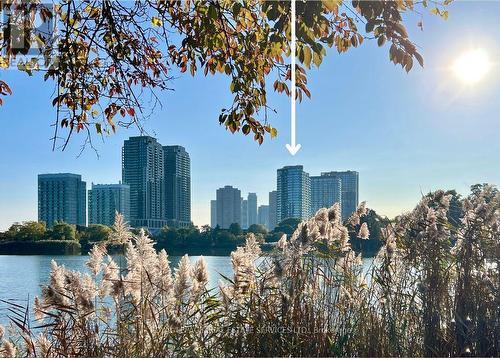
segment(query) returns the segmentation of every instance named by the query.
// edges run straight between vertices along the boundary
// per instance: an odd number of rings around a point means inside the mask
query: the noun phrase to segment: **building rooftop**
[[[81,176],[80,174],[66,173],[46,173],[44,174],[38,174],[38,177],[41,178],[62,178],[67,177],[80,178],[81,180]]]
[[[92,183],[92,189],[97,188],[129,188],[131,187],[127,184],[120,184],[122,183],[114,184],[96,184]]]
[[[303,165],[295,165],[291,166],[285,166],[281,168],[277,169],[280,170],[297,169],[303,170]]]

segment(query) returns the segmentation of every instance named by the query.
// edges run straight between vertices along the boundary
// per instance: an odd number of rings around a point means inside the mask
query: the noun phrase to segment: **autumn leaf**
[[[151,20],[152,25],[156,27],[160,27],[164,25],[163,24],[162,20],[157,17],[152,17]]]
[[[9,67],[9,63],[8,62],[5,58],[1,57],[0,58],[0,68],[5,69]]]

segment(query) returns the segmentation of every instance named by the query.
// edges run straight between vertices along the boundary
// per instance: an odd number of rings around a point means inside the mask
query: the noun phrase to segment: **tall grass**
[[[21,312],[13,321],[21,333],[18,339],[4,337],[0,357],[166,357],[303,356],[500,356],[499,284],[500,194],[493,186],[480,186],[458,203],[462,214],[459,222],[450,222],[450,194],[440,191],[425,196],[413,211],[399,216],[383,231],[385,242],[368,273],[362,267],[362,259],[350,248],[349,237],[354,233],[363,238],[369,238],[368,228],[359,221],[366,211],[363,203],[345,226],[341,224],[339,205],[318,211],[314,217],[301,223],[291,237],[282,237],[273,253],[262,257],[254,236],[250,235],[245,245],[231,254],[233,277],[223,277],[218,288],[208,288],[208,276],[203,257],[192,266],[187,256],[183,257],[176,269],[171,273],[167,253],[154,251],[153,241],[142,232],[136,236],[132,235],[118,214],[112,241],[125,245],[126,269],[121,269],[105,251],[104,245],[94,247],[88,262],[89,273],[72,272],[54,262],[49,282],[34,307],[38,328],[31,328]]]

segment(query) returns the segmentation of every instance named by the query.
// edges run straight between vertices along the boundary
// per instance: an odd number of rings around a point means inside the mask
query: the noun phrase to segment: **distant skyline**
[[[368,206],[389,217],[413,208],[423,193],[441,188],[467,193],[469,185],[485,182],[500,184],[500,140],[499,65],[496,61],[486,79],[466,88],[452,72],[453,60],[466,50],[482,48],[494,62],[500,58],[500,45],[498,41],[500,2],[453,2],[448,21],[432,16],[424,16],[424,32],[419,31],[416,18],[409,18],[407,24],[411,38],[420,48],[425,60],[425,69],[415,66],[409,75],[388,61],[388,47],[378,48],[375,41],[367,41],[359,48],[342,55],[330,50],[320,69],[310,70],[308,80],[313,97],[297,105],[297,141],[303,147],[293,158],[284,147],[289,141],[289,98],[270,91],[268,102],[279,113],[270,115],[269,120],[279,131],[278,137],[259,146],[249,137],[231,134],[218,124],[218,113],[232,103],[228,79],[222,76],[182,76],[169,84],[176,90],[158,93],[163,103],[144,124],[147,133],[157,138],[164,145],[183,145],[191,156],[192,220],[197,225],[210,224],[210,201],[218,188],[228,185],[240,188],[244,193],[255,192],[259,200],[258,205],[266,205],[269,192],[276,189],[276,170],[286,165],[302,165],[312,176],[327,171],[356,170],[360,176],[360,200],[368,200]],[[77,158],[84,137],[75,136],[66,152],[52,152],[50,139],[54,133],[50,124],[56,113],[50,104],[54,89],[53,83],[45,83],[37,73],[32,78],[16,71],[0,71],[0,78],[9,83],[15,94],[6,98],[0,110],[0,230],[6,230],[14,221],[37,220],[37,174],[67,172],[81,174],[89,189],[92,183],[118,183],[121,178],[121,148],[124,139],[138,134],[137,129],[118,129],[118,133],[102,141],[95,135],[94,141],[99,157],[89,147]]]

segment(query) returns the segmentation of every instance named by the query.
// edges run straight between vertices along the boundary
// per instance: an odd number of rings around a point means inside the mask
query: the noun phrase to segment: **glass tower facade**
[[[249,225],[248,224],[248,200],[244,199],[242,199],[241,204],[241,225],[242,229],[247,229]]]
[[[58,174],[42,174],[38,175],[38,220],[45,222],[48,228],[52,228],[55,222],[59,221],[63,221],[69,224],[86,226],[86,183],[82,181],[80,175],[68,173],[60,173]]]
[[[341,198],[341,189],[342,187],[340,178],[336,176],[320,175],[322,176],[311,176],[311,214],[314,215],[319,209],[323,208],[327,208],[331,207],[334,203],[338,203],[342,205]]]
[[[191,185],[190,156],[183,146],[173,145],[175,146],[164,146],[164,164],[165,186],[165,213],[168,225],[175,227],[183,227],[191,224]]]
[[[310,217],[311,213],[310,198],[310,181],[309,174],[304,171],[303,166],[299,165],[297,166],[287,166],[277,170],[277,219],[278,223],[288,218],[293,218],[306,219]]]
[[[273,230],[277,225],[277,191],[273,191],[269,192],[269,218],[268,220],[269,224],[268,228],[269,230]]]
[[[258,224],[263,225],[269,230],[269,206],[267,205],[262,205],[258,207]]]
[[[342,220],[345,221],[356,210],[359,203],[359,173],[355,171],[331,171],[333,172],[321,173],[321,177],[325,177],[336,178],[340,179],[341,183],[341,206]]]
[[[92,184],[92,187],[88,194],[88,208],[89,224],[99,224],[111,226],[114,224],[115,216],[116,212],[117,212],[123,215],[126,222],[130,222],[130,189],[129,185],[121,184]]]
[[[138,136],[125,140],[122,152],[122,182],[130,186],[130,222],[133,227],[146,227],[153,230],[159,229],[166,225],[165,214],[165,204],[164,163],[164,152],[162,146],[158,143],[156,139],[148,136]]]
[[[211,227],[214,228],[217,226],[217,201],[215,200],[211,200],[210,203],[211,221]]]
[[[258,212],[257,201],[257,197],[256,193],[249,193],[247,198],[248,204],[248,227],[254,224],[257,224],[258,220],[258,216],[257,218]]]

